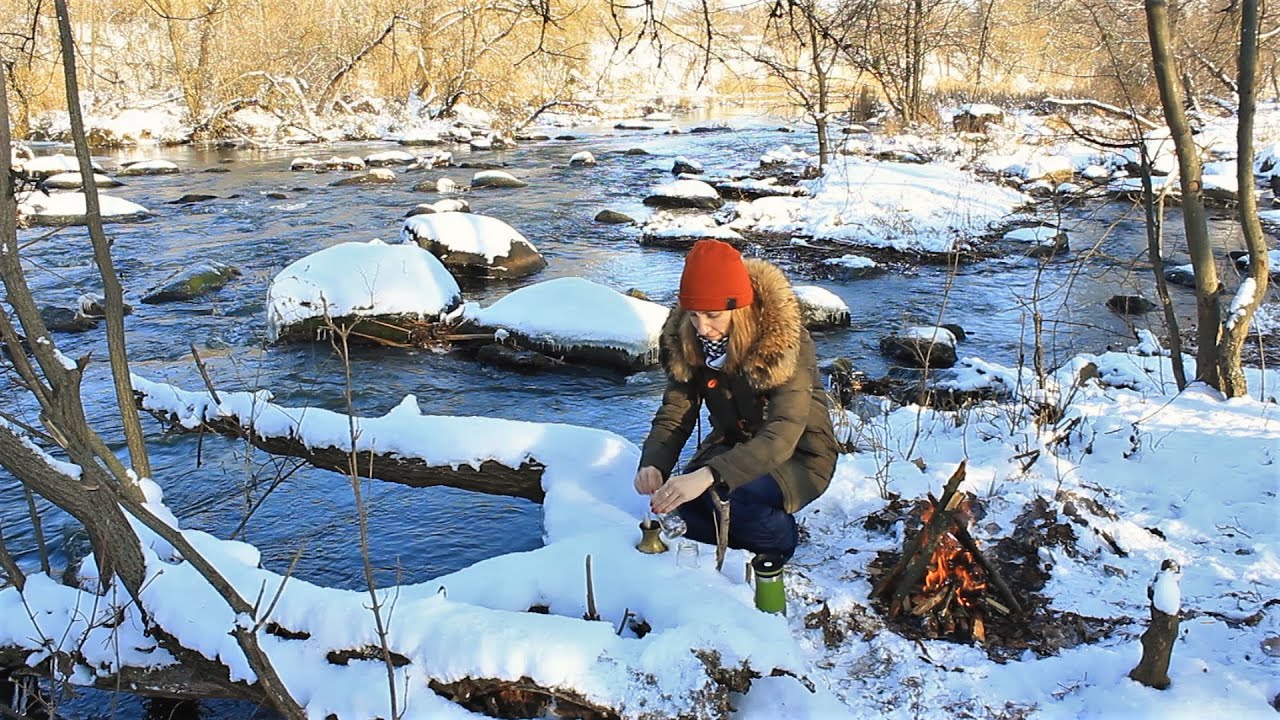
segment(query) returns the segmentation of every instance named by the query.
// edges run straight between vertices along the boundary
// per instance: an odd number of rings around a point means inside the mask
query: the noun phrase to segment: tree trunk
[[[1130,678],[1149,687],[1162,690],[1168,688],[1171,683],[1168,673],[1174,643],[1177,639],[1180,621],[1178,613],[1168,614],[1160,606],[1160,602],[1155,593],[1162,580],[1177,583],[1172,578],[1177,576],[1179,569],[1177,564],[1171,560],[1165,560],[1149,591],[1151,620],[1147,629],[1140,638],[1143,650],[1140,661],[1129,674]]]
[[[1253,130],[1256,106],[1258,63],[1258,0],[1241,0],[1241,38],[1239,56],[1238,95],[1239,99],[1237,173],[1240,221],[1250,260],[1248,275],[1239,289],[1218,348],[1218,369],[1221,391],[1230,398],[1247,395],[1247,384],[1241,364],[1241,353],[1255,311],[1266,296],[1269,277],[1267,245],[1259,223],[1253,168]]]
[[[1169,127],[1178,158],[1184,227],[1196,281],[1197,313],[1197,377],[1216,389],[1221,387],[1218,372],[1217,350],[1221,326],[1221,315],[1219,303],[1219,281],[1208,235],[1202,193],[1202,170],[1195,142],[1183,108],[1171,45],[1167,0],[1144,0],[1155,75],[1166,120]]]
[[[115,391],[127,445],[136,479],[151,478],[151,469],[138,413],[132,404],[133,391],[130,380],[123,322],[123,291],[114,267],[101,219],[100,206],[91,157],[85,135],[78,90],[74,44],[66,0],[55,0],[61,42],[67,103],[72,133],[78,159],[86,203],[87,224],[95,261],[103,281],[104,303],[109,357]],[[126,482],[125,487],[135,500],[142,501],[143,497],[135,482]]]
[[[1151,259],[1158,295],[1169,335],[1168,342],[1173,373],[1179,392],[1186,388],[1187,380],[1183,360],[1179,325],[1164,274],[1164,262],[1162,254],[1163,224],[1163,195],[1160,196],[1158,207],[1151,180],[1151,165],[1145,141],[1140,138],[1138,146],[1140,151],[1142,178],[1142,196],[1148,242],[1148,253]]]

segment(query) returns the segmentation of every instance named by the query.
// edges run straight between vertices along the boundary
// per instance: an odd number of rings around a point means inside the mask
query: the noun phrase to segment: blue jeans
[[[757,553],[778,554],[785,563],[793,555],[799,540],[798,526],[793,515],[783,509],[784,501],[780,488],[771,475],[764,475],[730,492],[728,498],[730,506],[729,547]],[[706,491],[703,495],[680,506],[677,511],[687,524],[687,538],[715,546],[717,517],[712,496],[714,488]]]

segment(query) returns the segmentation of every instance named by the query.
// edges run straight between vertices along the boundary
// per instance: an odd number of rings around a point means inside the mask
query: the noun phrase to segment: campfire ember
[[[990,611],[1007,615],[1021,612],[1020,605],[993,565],[986,559],[967,529],[971,519],[971,495],[956,491],[966,472],[963,462],[945,486],[941,499],[928,498],[929,504],[921,511],[921,529],[907,538],[902,557],[875,585],[873,597],[884,601],[889,618],[907,614],[918,618],[929,636],[984,643],[986,639],[986,621]],[[999,600],[992,596],[993,590],[1001,596]]]

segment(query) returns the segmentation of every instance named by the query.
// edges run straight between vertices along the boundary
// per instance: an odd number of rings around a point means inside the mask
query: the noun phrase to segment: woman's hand
[[[691,473],[671,476],[665,484],[652,495],[651,502],[651,509],[658,514],[670,512],[685,503],[698,497],[708,489],[714,483],[714,476],[709,468],[703,467]]]
[[[650,466],[643,466],[637,472],[634,481],[634,485],[638,494],[647,495],[652,495],[662,486],[663,482],[662,474],[656,467]]]

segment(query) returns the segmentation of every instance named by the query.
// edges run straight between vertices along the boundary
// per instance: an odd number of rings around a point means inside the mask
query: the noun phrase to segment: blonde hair
[[[728,334],[729,340],[724,372],[736,371],[759,337],[760,311],[755,302],[744,307],[740,307],[725,311],[730,313],[730,322]],[[683,352],[686,358],[700,358],[705,365],[705,358],[692,321],[692,315],[686,312],[685,321],[680,333]]]

